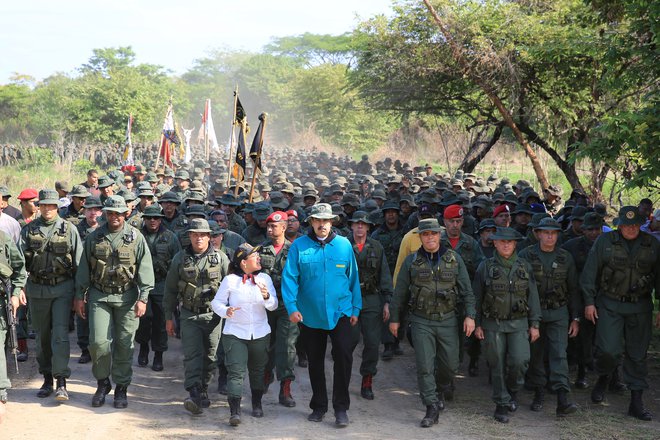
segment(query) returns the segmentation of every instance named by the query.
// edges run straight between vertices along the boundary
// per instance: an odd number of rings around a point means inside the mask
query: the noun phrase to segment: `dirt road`
[[[38,400],[35,394],[42,381],[36,366],[34,341],[30,341],[30,359],[21,365],[21,375],[11,374],[13,386],[4,423],[0,427],[3,439],[34,439],[43,437],[62,439],[180,439],[188,438],[211,439],[239,437],[258,439],[336,439],[348,437],[354,439],[438,439],[493,438],[506,439],[605,438],[660,439],[660,407],[658,387],[660,372],[657,353],[652,353],[649,363],[653,389],[645,394],[645,401],[657,419],[650,423],[640,422],[626,416],[628,396],[608,395],[607,406],[594,406],[589,401],[589,391],[575,391],[574,397],[581,407],[577,414],[565,420],[558,420],[554,415],[554,396],[547,395],[546,407],[542,413],[533,413],[528,408],[532,396],[528,393],[521,393],[521,406],[508,425],[500,425],[492,419],[492,405],[483,362],[479,378],[467,378],[462,375],[458,377],[456,398],[440,416],[440,423],[429,429],[418,428],[424,409],[417,394],[414,360],[411,347],[405,344],[405,355],[388,362],[381,362],[374,383],[375,401],[366,401],[359,396],[359,367],[361,346],[356,350],[351,391],[350,426],[344,429],[335,429],[332,409],[321,424],[306,421],[311,390],[306,369],[296,367],[297,378],[292,389],[298,405],[294,408],[285,408],[277,403],[277,382],[264,397],[264,419],[252,419],[248,390],[244,392],[242,425],[234,429],[227,424],[229,414],[226,398],[211,390],[212,405],[202,416],[192,416],[185,411],[181,402],[187,395],[183,387],[181,340],[170,339],[170,349],[164,356],[165,371],[157,373],[148,368],[139,368],[135,362],[133,383],[129,388],[129,408],[124,410],[113,409],[111,393],[104,408],[91,408],[90,403],[96,384],[91,372],[91,364],[79,365],[77,361],[80,352],[73,341],[71,362],[72,376],[68,383],[71,400],[65,404],[57,404],[53,397]],[[329,376],[332,368],[328,360],[326,372]]]

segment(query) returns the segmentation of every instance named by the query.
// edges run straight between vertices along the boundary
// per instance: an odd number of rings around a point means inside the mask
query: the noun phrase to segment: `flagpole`
[[[261,155],[259,154],[253,162],[253,175],[252,177],[249,198],[249,202],[252,203],[253,198],[254,188],[256,180],[257,171],[259,167],[257,165],[261,165]],[[260,115],[259,119],[263,122],[262,123],[261,137],[260,141],[263,145],[263,139],[266,127],[267,114],[265,112]]]
[[[240,172],[237,168],[237,173],[234,194],[237,198],[238,196],[239,185],[243,182],[244,182],[245,176],[245,169],[247,166],[247,162],[248,161],[244,160],[245,164],[245,168],[243,168]],[[245,144],[246,142],[246,131],[247,125],[244,119],[240,126],[241,133],[243,137],[244,141]],[[240,174],[240,181],[239,178],[239,172]]]
[[[232,154],[234,139],[235,138],[234,133],[234,129],[236,117],[236,111],[238,96],[238,86],[236,84],[234,94],[233,115],[231,121],[231,129],[229,157],[228,172],[227,184],[227,188],[231,187],[230,186],[232,171]]]
[[[158,151],[157,160],[155,168],[157,171],[159,163],[162,151],[163,140],[164,136],[163,130],[161,130],[161,134],[159,143],[159,147]],[[168,114],[172,105],[172,97],[171,95],[168,105],[165,117],[164,116],[164,121],[166,121],[167,117]],[[164,164],[164,168],[166,165],[168,164]]]

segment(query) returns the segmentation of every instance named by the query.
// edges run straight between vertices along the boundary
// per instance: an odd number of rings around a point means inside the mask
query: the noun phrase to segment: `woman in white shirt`
[[[259,248],[245,243],[237,248],[229,268],[231,274],[224,278],[211,304],[215,313],[226,319],[223,331],[222,343],[225,353],[225,363],[228,373],[227,395],[230,408],[230,425],[235,426],[240,424],[240,407],[243,383],[246,367],[248,371],[252,396],[252,416],[263,417],[261,401],[264,389],[264,372],[268,357],[268,349],[271,330],[268,321],[266,310],[274,311],[278,305],[275,289],[269,275],[258,272],[261,268],[259,253]]]

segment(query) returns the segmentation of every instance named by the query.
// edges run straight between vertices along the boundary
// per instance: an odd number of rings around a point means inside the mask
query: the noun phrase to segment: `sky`
[[[0,84],[8,84],[14,73],[30,75],[41,80],[56,72],[75,74],[76,68],[87,62],[96,48],[131,46],[136,53],[136,62],[162,65],[180,75],[191,67],[194,60],[204,56],[213,48],[258,51],[273,38],[309,33],[337,35],[352,30],[361,19],[366,19],[378,14],[391,14],[392,0],[155,0],[3,0],[0,4],[0,54]]]

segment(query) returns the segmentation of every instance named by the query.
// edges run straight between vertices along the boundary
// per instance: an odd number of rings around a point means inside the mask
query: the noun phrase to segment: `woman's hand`
[[[228,307],[226,315],[227,315],[227,318],[229,318],[233,317],[235,311],[242,309],[239,307]]]

